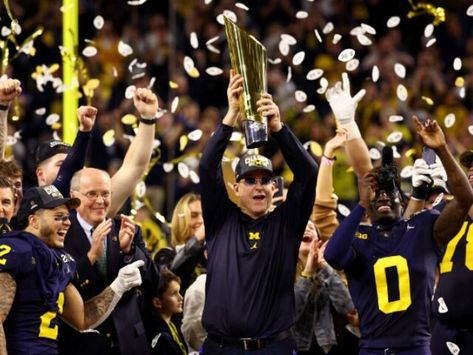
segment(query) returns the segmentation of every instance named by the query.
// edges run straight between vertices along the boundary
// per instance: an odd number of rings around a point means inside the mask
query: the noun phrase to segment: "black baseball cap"
[[[467,150],[460,155],[460,162],[465,168],[470,169],[473,164],[473,150]]]
[[[76,209],[80,204],[80,199],[76,198],[64,198],[60,191],[53,185],[46,185],[48,186],[37,187],[33,187],[27,190],[24,195],[17,216],[18,223],[22,228],[26,227],[28,218],[33,213],[41,209],[52,209],[62,205],[66,205],[68,209]]]
[[[274,172],[273,172],[271,160],[264,156],[257,154],[249,154],[251,155],[246,155],[240,158],[235,170],[235,175],[236,181],[240,180],[246,175],[254,171],[263,171],[268,173],[272,176],[274,176]]]
[[[68,154],[71,148],[70,144],[57,140],[53,140],[41,143],[37,147],[35,153],[35,161],[36,167],[42,162],[48,159],[57,154],[62,153]]]

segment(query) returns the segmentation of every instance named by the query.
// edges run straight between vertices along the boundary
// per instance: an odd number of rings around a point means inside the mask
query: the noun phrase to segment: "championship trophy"
[[[262,93],[267,91],[266,75],[267,67],[267,57],[266,48],[252,36],[244,31],[228,18],[224,17],[226,33],[232,67],[235,71],[243,77],[243,91],[240,97],[240,111],[242,115],[242,120],[247,148],[255,148],[264,144],[268,139],[267,119],[258,113],[256,103],[259,100]]]

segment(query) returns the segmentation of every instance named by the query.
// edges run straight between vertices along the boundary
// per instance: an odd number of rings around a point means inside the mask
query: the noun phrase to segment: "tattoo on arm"
[[[85,320],[87,327],[95,323],[102,317],[106,314],[112,304],[115,294],[111,288],[108,287],[98,295],[89,300],[85,302],[84,306]]]
[[[11,275],[5,272],[0,272],[0,293],[3,297],[0,297],[0,355],[7,355],[6,344],[6,340],[3,325],[4,322],[7,317],[13,303],[16,291],[16,283]]]

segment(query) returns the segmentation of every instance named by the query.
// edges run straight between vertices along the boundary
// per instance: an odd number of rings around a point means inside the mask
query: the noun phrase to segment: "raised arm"
[[[126,154],[123,162],[120,168],[113,176],[111,180],[113,194],[110,207],[108,213],[109,218],[115,216],[128,198],[130,197],[134,190],[136,185],[141,179],[147,168],[152,154],[155,134],[156,115],[158,108],[158,100],[156,96],[151,90],[143,88],[137,88],[134,98],[134,104],[141,117],[137,133],[130,146]]]
[[[141,285],[141,277],[139,267],[144,265],[144,261],[139,260],[120,269],[117,277],[110,286],[103,290],[100,294],[85,302],[76,288],[71,283],[67,286],[64,294],[65,298],[63,312],[61,316],[67,323],[78,330],[85,330],[90,328],[94,328],[101,324],[111,313],[125,292],[137,286]]]
[[[6,340],[3,325],[8,315],[10,310],[13,303],[16,292],[16,283],[12,276],[5,272],[0,272],[0,330],[0,355],[7,355]]]
[[[450,191],[454,198],[450,203],[448,203],[434,224],[434,238],[440,246],[445,246],[452,237],[457,233],[467,214],[473,202],[473,192],[469,184],[466,176],[451,154],[447,146],[444,134],[436,121],[428,119],[425,123],[421,123],[417,117],[414,117],[417,133],[424,145],[434,150],[441,161],[446,171],[448,180],[448,186]]]
[[[6,138],[8,134],[8,125],[7,121],[8,117],[8,112],[10,104],[15,98],[21,94],[21,84],[19,80],[7,78],[0,80],[0,160],[5,159],[5,150]]]

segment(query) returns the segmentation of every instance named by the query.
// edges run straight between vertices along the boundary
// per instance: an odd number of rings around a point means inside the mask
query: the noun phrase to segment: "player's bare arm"
[[[14,299],[16,291],[16,282],[10,274],[4,272],[0,272],[0,294],[2,295],[0,298],[0,355],[7,355],[6,343],[4,331],[3,324],[6,319],[8,315]]]

